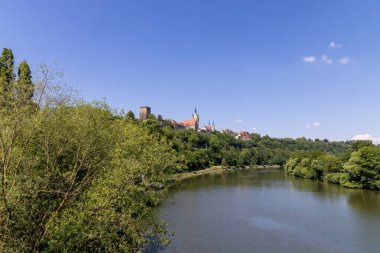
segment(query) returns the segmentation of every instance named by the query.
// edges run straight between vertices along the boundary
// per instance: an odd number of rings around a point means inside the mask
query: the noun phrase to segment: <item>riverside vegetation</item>
[[[43,65],[33,76],[27,62],[20,62],[16,72],[12,50],[3,49],[0,61],[0,247],[0,252],[142,252],[157,245],[167,245],[170,238],[164,223],[155,216],[155,208],[165,196],[168,188],[179,173],[197,170],[217,165],[235,167],[239,166],[284,164],[289,157],[300,151],[318,151],[319,157],[332,162],[326,165],[329,171],[336,173],[340,167],[340,161],[337,157],[345,156],[353,146],[353,142],[331,142],[327,140],[293,139],[280,139],[252,134],[252,141],[236,140],[231,136],[217,132],[211,133],[199,133],[192,130],[175,130],[164,124],[161,116],[152,116],[145,122],[136,121],[132,112],[126,114],[113,110],[103,101],[85,102],[63,84],[60,73]],[[357,168],[356,163],[364,157],[372,157],[377,149],[372,146],[353,152],[342,173]],[[291,173],[291,163],[307,167],[306,160],[292,157],[287,163],[287,172]],[[324,172],[325,164],[321,163],[315,178],[329,178]],[[338,174],[338,179],[352,174]],[[365,170],[366,175],[373,175],[373,171]]]
[[[371,141],[356,141],[347,152],[340,155],[340,156],[318,152],[305,152],[296,154],[288,160],[285,166],[285,171],[287,174],[309,179],[317,179],[341,185],[345,187],[354,188],[363,188],[380,190],[380,147],[376,146],[375,147]]]

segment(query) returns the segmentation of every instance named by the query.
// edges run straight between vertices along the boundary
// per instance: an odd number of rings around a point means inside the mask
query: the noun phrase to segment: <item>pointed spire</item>
[[[197,113],[197,110],[195,106],[195,113]]]

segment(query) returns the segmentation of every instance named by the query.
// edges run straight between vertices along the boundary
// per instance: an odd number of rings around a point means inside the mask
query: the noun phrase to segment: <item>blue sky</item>
[[[150,105],[153,113],[177,120],[189,118],[195,106],[199,110],[202,125],[214,119],[218,129],[246,130],[276,137],[289,137],[326,138],[336,140],[348,140],[359,134],[369,134],[365,138],[380,138],[380,98],[380,1],[338,0],[276,0],[170,0],[88,1],[2,0],[0,14],[0,48],[7,47],[13,49],[17,62],[26,59],[35,70],[40,63],[56,65],[65,71],[65,79],[87,99],[106,98],[111,106],[137,112],[139,105]]]

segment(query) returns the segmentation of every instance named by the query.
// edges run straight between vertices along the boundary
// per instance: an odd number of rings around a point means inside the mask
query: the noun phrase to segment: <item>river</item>
[[[315,252],[370,253],[380,252],[380,192],[367,190],[347,189],[331,184],[285,176],[281,169],[258,169],[229,172],[215,175],[206,175],[186,180],[180,190],[172,194],[160,207],[159,213],[168,223],[169,231],[177,233],[172,237],[170,246],[161,252],[192,252],[196,253],[207,252],[257,252],[263,253],[290,252],[294,253],[301,252],[311,253]]]

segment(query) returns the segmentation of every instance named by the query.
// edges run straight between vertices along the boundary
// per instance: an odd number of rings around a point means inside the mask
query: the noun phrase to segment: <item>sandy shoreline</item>
[[[177,175],[176,180],[179,181],[186,179],[200,176],[208,174],[217,174],[229,171],[242,170],[253,169],[274,168],[281,168],[281,166],[279,165],[257,165],[253,166],[246,166],[237,168],[235,167],[215,166],[201,170],[188,172],[182,173]]]

